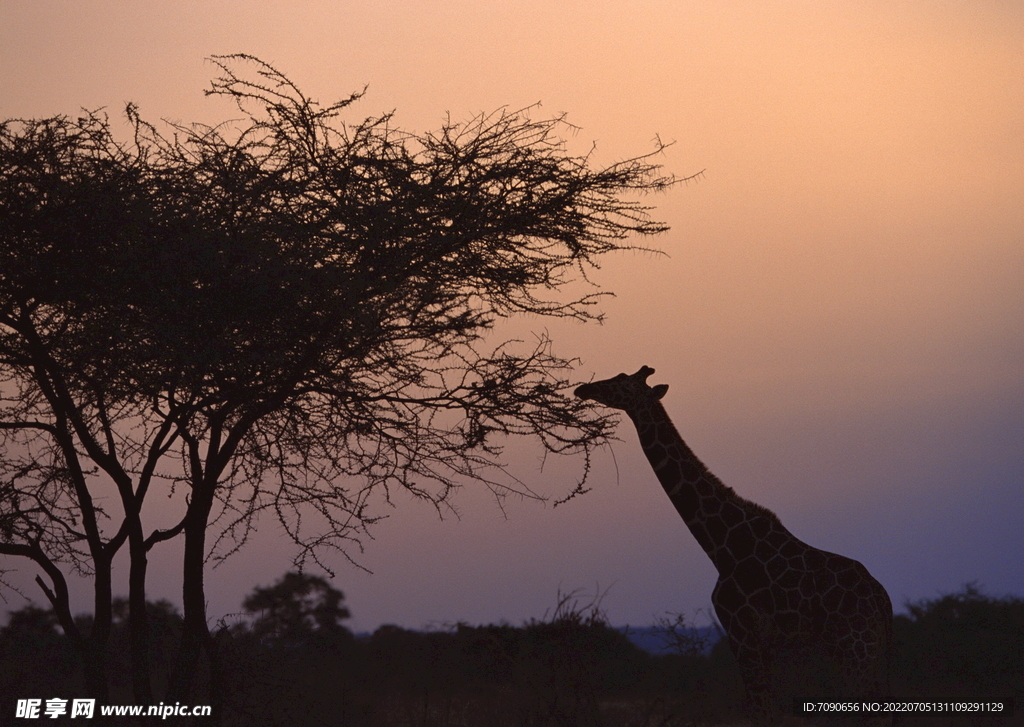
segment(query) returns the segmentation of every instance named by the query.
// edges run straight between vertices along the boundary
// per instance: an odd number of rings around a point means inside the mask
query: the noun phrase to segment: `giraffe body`
[[[772,511],[738,496],[705,467],[681,438],[660,401],[669,387],[662,385],[651,387],[645,381],[654,370],[644,366],[636,373],[578,386],[576,395],[626,412],[636,427],[643,450],[675,508],[718,570],[719,576],[711,600],[741,671],[754,712],[770,722],[776,720],[792,698],[834,701],[858,700],[885,701],[888,697],[888,667],[892,636],[892,607],[887,592],[858,561],[811,547],[791,534]]]

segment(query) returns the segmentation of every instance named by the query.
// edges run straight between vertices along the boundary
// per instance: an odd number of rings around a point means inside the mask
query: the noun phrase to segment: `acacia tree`
[[[568,496],[582,489],[589,453],[609,432],[610,421],[568,395],[573,361],[553,354],[548,338],[486,346],[495,323],[521,313],[597,321],[599,290],[566,296],[566,284],[584,279],[601,254],[632,247],[625,238],[665,231],[630,193],[663,190],[673,183],[647,155],[593,170],[589,158],[570,155],[558,135],[565,121],[502,111],[418,135],[396,129],[390,114],[348,124],[339,117],[361,94],[324,107],[311,99],[276,69],[248,55],[213,58],[221,73],[207,93],[234,97],[245,118],[227,126],[175,126],[165,136],[128,105],[131,139],[118,142],[103,114],[5,122],[0,128],[0,414],[0,554],[30,558],[42,572],[37,580],[84,659],[91,690],[104,694],[104,650],[111,623],[112,557],[127,543],[131,640],[136,699],[151,700],[146,653],[145,592],[147,553],[160,542],[183,536],[183,638],[169,699],[187,699],[202,650],[217,660],[205,610],[204,565],[242,546],[261,512],[273,512],[298,547],[297,561],[354,544],[375,518],[374,499],[401,488],[440,505],[461,484],[479,482],[500,495],[508,485],[492,475],[508,436],[531,435],[549,452],[583,456],[582,478]],[[89,634],[78,633],[71,615],[64,568],[93,578],[95,619]],[[178,521],[161,520],[168,507],[145,507],[154,492],[170,495],[185,491]]]
[[[282,639],[307,637],[315,632],[321,635],[331,635],[346,632],[339,622],[352,616],[347,607],[343,606],[344,595],[323,578],[299,572],[290,571],[270,587],[257,587],[243,600],[243,610],[253,618],[252,633],[259,638]]]

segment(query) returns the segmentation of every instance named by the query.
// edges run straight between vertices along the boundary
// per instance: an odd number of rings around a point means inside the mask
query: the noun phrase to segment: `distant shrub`
[[[933,599],[907,603],[908,615],[896,615],[894,627],[895,642],[894,687],[908,696],[935,698],[1003,699],[1013,697],[1020,705],[1024,696],[1024,599],[1016,597],[992,597],[983,594],[977,584],[966,584],[962,591]]]

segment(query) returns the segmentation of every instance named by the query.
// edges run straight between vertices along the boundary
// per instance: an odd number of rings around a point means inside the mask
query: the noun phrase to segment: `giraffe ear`
[[[659,400],[664,397],[667,392],[669,388],[667,384],[656,385],[652,388],[655,399]]]

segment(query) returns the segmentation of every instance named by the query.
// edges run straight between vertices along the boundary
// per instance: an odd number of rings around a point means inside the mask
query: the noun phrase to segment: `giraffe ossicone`
[[[889,698],[889,668],[893,620],[891,602],[884,588],[859,561],[808,546],[789,532],[773,512],[739,496],[709,471],[682,439],[661,403],[669,386],[646,384],[654,369],[645,366],[632,375],[623,374],[577,387],[575,396],[624,411],[635,425],[640,443],[656,475],[675,508],[718,571],[719,575],[711,600],[738,663],[754,711],[762,719],[775,722],[789,706],[788,701],[797,698],[836,702],[849,700],[884,702]],[[862,721],[891,724],[889,717],[866,715]]]

